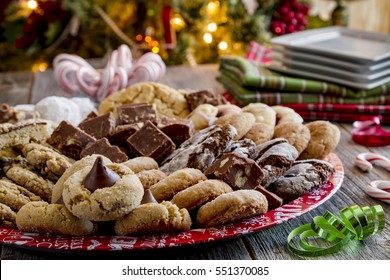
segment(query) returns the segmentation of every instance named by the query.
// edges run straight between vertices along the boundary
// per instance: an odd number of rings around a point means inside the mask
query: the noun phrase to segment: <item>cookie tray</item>
[[[333,165],[335,169],[335,173],[331,176],[328,182],[291,202],[273,210],[269,211],[265,214],[223,225],[223,226],[212,228],[196,228],[184,232],[166,233],[142,236],[59,236],[46,234],[22,232],[18,230],[4,228],[0,228],[0,243],[32,249],[64,251],[119,251],[149,249],[180,246],[197,244],[225,239],[259,231],[266,228],[294,219],[318,207],[335,194],[342,184],[344,176],[344,171],[342,163],[340,159],[335,153],[331,153],[325,160]]]

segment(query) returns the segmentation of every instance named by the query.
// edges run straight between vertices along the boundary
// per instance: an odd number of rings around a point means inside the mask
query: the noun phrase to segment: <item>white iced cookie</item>
[[[269,106],[265,104],[261,103],[252,103],[242,108],[242,111],[245,112],[252,113],[255,117],[255,122],[258,123],[262,123],[267,124],[271,126],[271,128],[275,127],[276,119],[276,112]]]
[[[213,122],[217,115],[218,111],[217,107],[214,106],[209,104],[202,104],[200,105],[194,109],[188,117],[188,119],[192,120],[195,130],[199,130],[203,129],[207,127]]]
[[[69,99],[64,97],[54,96],[50,96],[43,99],[36,104],[35,109],[37,111],[40,113],[41,118],[50,120],[58,124],[62,121],[65,120],[76,126],[80,123],[82,119],[80,113],[79,107],[76,103]]]

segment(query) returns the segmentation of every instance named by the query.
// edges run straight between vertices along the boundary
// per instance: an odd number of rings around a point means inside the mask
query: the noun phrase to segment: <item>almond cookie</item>
[[[154,169],[158,169],[158,164],[153,158],[147,157],[136,157],[124,162],[123,163],[123,164],[130,168],[134,173],[138,173],[142,171]]]
[[[256,122],[258,123],[254,123],[252,127],[245,136],[245,138],[247,138],[251,140],[257,145],[264,143],[272,139],[274,134],[274,127],[270,125],[264,123]]]
[[[92,235],[97,233],[97,227],[90,221],[78,218],[71,214],[64,205],[58,204],[49,204],[46,202],[30,202],[22,207],[18,212],[16,216],[16,222],[18,229],[27,232],[35,232],[55,234],[79,236],[86,235]]]
[[[313,160],[308,160],[296,161],[290,169],[289,169],[280,177],[267,188],[267,189],[282,198],[284,203],[286,203],[299,197],[307,193],[311,189],[315,187],[319,186],[328,180],[330,175],[334,172],[333,166],[326,162],[321,160],[311,159]]]
[[[83,168],[72,174],[68,178],[63,184],[63,190],[62,194],[64,203],[70,212],[77,217],[93,221],[108,221],[120,218],[127,214],[140,204],[144,193],[144,189],[138,177],[125,165],[114,163],[105,165],[102,157],[99,156],[92,167],[88,166]]]
[[[14,165],[6,169],[6,175],[9,179],[40,197],[44,200],[50,201],[53,187],[54,183],[49,180],[44,178],[36,173],[24,167],[16,165]]]
[[[150,187],[152,193],[156,200],[160,202],[164,200],[171,200],[174,195],[180,191],[185,189],[207,179],[207,178],[200,170],[192,168],[186,168],[175,171],[171,174],[156,184]]]
[[[140,180],[144,188],[149,188],[153,185],[157,184],[159,182],[163,179],[167,177],[167,175],[163,172],[160,170],[156,169],[152,169],[150,170],[145,170],[140,172],[136,174],[137,176]]]
[[[189,211],[193,210],[198,208],[204,204],[214,199],[220,195],[226,193],[234,191],[229,185],[224,182],[220,180],[205,180],[179,192],[172,198],[171,202],[175,204],[180,208],[185,208]]]
[[[304,125],[300,123],[296,122],[285,122],[278,124],[275,128],[274,134],[273,138],[282,138],[286,139],[289,143],[296,148],[300,155],[304,149],[305,150],[310,140],[310,132],[308,128]]]
[[[270,107],[276,112],[276,124],[280,124],[286,122],[292,122],[303,123],[303,118],[297,113],[293,109],[283,106],[282,106],[276,105],[278,106],[274,106]]]
[[[314,121],[305,125],[310,131],[310,140],[306,149],[300,155],[299,159],[324,159],[326,155],[327,155],[334,150],[339,142],[340,138],[340,131],[338,127],[327,121]]]
[[[215,106],[208,104],[201,104],[193,110],[187,118],[192,121],[195,130],[199,130],[203,129],[207,127],[213,122],[217,115],[218,111],[218,110]]]
[[[16,213],[8,206],[2,203],[0,203],[0,227],[7,228],[15,228],[16,226]]]
[[[180,209],[175,205],[168,201],[165,201],[159,204],[157,203],[147,203],[139,206],[126,216],[116,221],[115,226],[115,233],[118,235],[134,235],[158,233],[163,232],[182,231],[189,230],[192,222],[189,214],[186,209]]]
[[[202,171],[206,170],[223,152],[237,134],[237,130],[231,125],[222,126],[214,125],[200,131],[184,142],[168,157],[162,163],[160,169],[167,174],[169,174],[177,170],[188,167],[198,169]]]
[[[147,103],[155,106],[158,113],[169,117],[178,118],[185,118],[189,113],[187,101],[184,94],[177,90],[162,84],[151,82],[142,82],[133,85],[127,88],[114,93],[102,101],[99,106],[98,110],[100,114],[105,114],[109,112],[114,112],[115,115],[116,107],[126,104],[135,103]]]
[[[49,138],[52,132],[52,128],[49,122],[41,120],[27,120],[16,124],[12,124],[8,123],[0,124],[0,148],[3,149],[20,145],[24,145],[30,142],[41,142]]]
[[[51,202],[53,203],[57,203],[61,200],[64,183],[72,174],[81,169],[82,169],[87,166],[92,167],[97,157],[101,156],[102,157],[105,164],[111,164],[112,162],[111,160],[103,156],[99,155],[90,155],[92,156],[87,156],[79,160],[72,164],[72,166],[68,168],[55,184],[53,187],[52,194]]]
[[[22,152],[26,159],[34,168],[39,169],[41,174],[44,175],[53,180],[57,180],[64,173],[66,169],[70,167],[74,161],[60,154],[53,149],[49,147],[40,144],[34,143],[30,143],[23,146]]]
[[[0,199],[1,203],[5,204],[14,210],[18,210],[24,205],[32,201],[39,201],[42,199],[36,195],[24,188],[4,179],[0,179]]]
[[[243,110],[241,111],[251,113],[255,116],[255,122],[258,123],[263,123],[268,125],[272,128],[275,127],[276,121],[276,112],[269,106],[265,104],[261,103],[251,103],[241,109]]]
[[[214,124],[219,125],[225,125],[229,124],[236,128],[237,132],[237,134],[234,139],[238,140],[244,137],[252,127],[255,122],[255,118],[253,114],[245,112],[244,113],[227,115],[221,117],[216,120]]]
[[[240,190],[220,195],[215,199],[205,204],[199,209],[196,220],[199,227],[208,227],[220,225],[242,219],[266,213],[268,209],[268,203],[266,197],[261,193],[255,190]]]

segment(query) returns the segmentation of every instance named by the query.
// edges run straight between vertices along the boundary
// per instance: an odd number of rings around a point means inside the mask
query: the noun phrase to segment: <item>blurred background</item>
[[[129,45],[135,58],[146,52],[159,53],[167,65],[211,63],[217,63],[221,54],[241,55],[246,53],[249,42],[254,41],[264,45],[273,37],[306,29],[317,28],[333,25],[343,25],[352,28],[377,32],[390,33],[390,0],[346,0],[342,1],[324,0],[233,0],[157,0],[151,1],[127,0],[0,0],[0,71],[30,70],[42,71],[51,66],[53,58],[59,53],[75,53],[84,58],[94,58],[105,57],[112,50],[124,43]]]

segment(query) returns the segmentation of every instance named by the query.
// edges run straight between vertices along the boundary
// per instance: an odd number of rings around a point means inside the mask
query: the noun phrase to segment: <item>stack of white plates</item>
[[[272,39],[273,51],[269,56],[272,61],[268,67],[269,69],[296,76],[326,81],[358,89],[371,89],[382,85],[390,81],[390,34],[368,32],[339,27],[329,27],[325,28],[308,30],[281,36]]]

